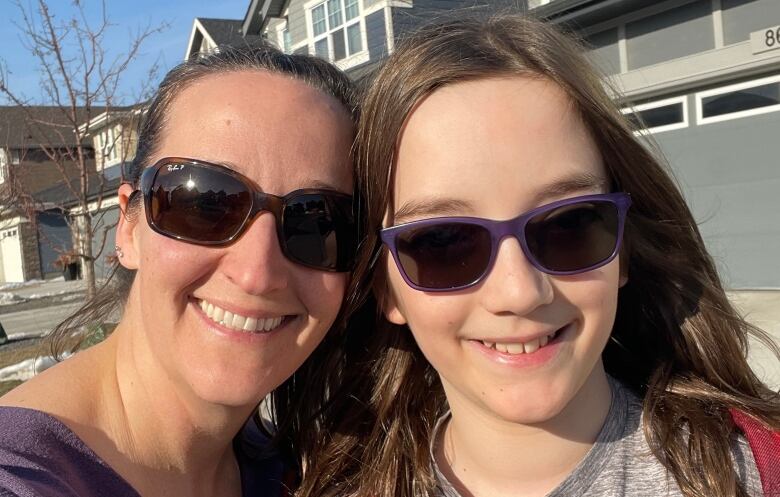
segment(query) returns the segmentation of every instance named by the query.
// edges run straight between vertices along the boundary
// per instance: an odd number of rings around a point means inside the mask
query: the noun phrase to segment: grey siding
[[[307,29],[305,12],[303,6],[305,2],[304,0],[290,0],[288,7],[288,15],[289,29],[292,46],[307,40]]]
[[[771,113],[757,116],[686,128],[682,130],[657,134],[655,138],[662,148],[682,186],[709,249],[727,286],[731,288],[780,288],[780,266],[777,262],[777,256],[780,252],[780,223],[777,216],[780,211],[780,169],[777,164],[780,156],[780,113]]]
[[[396,40],[401,38],[421,25],[452,14],[458,9],[467,9],[473,12],[488,13],[511,8],[517,9],[517,2],[513,0],[413,0],[413,8],[392,8],[393,33]]]
[[[617,27],[609,30],[593,34],[587,37],[584,41],[591,49],[588,53],[589,59],[601,70],[608,75],[616,74],[620,72],[620,59],[618,43],[618,32]]]
[[[626,24],[626,33],[629,69],[635,69],[697,53],[714,48],[714,31],[710,0],[700,0],[695,2]]]
[[[780,24],[780,1],[776,0],[721,0],[724,35],[724,43],[728,45],[749,40],[749,34],[754,31]]]
[[[367,16],[365,20],[365,25],[369,55],[370,61],[378,60],[387,56],[387,33],[385,21],[385,10],[380,10]]]
[[[47,211],[38,213],[37,218],[38,240],[41,268],[41,273],[44,278],[62,275],[62,268],[55,267],[54,263],[60,255],[69,251],[72,249],[72,237],[70,229],[64,217],[61,213],[54,211]]]
[[[107,277],[112,267],[105,257],[115,254],[115,245],[116,225],[118,221],[119,213],[119,208],[115,206],[107,209],[102,217],[98,216],[100,220],[99,224],[94,227],[96,236],[93,242],[93,253],[97,258],[95,261],[95,271],[96,277],[101,278]],[[105,234],[105,241],[102,235],[104,227],[109,227]],[[98,254],[104,241],[102,253]]]

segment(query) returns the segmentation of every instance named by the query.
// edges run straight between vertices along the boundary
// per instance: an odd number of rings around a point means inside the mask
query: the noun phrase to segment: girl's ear
[[[119,262],[123,267],[133,270],[138,269],[139,255],[138,233],[137,231],[139,218],[143,215],[141,198],[137,198],[141,192],[137,192],[133,195],[134,190],[132,185],[126,183],[119,186],[118,195],[120,214],[116,230],[116,249]]]
[[[402,325],[408,324],[402,310],[399,306],[397,300],[392,291],[389,287],[386,274],[375,277],[372,287],[375,296],[387,320],[393,324]]]
[[[628,281],[628,276],[626,272],[621,271],[621,273],[619,279],[619,288],[622,288]]]

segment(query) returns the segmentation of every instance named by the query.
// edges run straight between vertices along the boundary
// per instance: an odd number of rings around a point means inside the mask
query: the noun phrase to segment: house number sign
[[[752,53],[756,54],[772,50],[780,49],[780,25],[760,30],[751,33],[750,37]]]

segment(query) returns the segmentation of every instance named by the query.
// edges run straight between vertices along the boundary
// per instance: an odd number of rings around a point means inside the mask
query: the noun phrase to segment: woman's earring
[[[124,254],[123,253],[121,247],[117,245],[116,247],[115,245],[115,251],[118,257],[121,258],[122,258]]]

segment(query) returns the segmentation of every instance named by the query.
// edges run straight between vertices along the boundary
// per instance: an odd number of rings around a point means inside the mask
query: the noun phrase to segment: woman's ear
[[[375,277],[372,285],[372,289],[379,305],[387,320],[392,323],[398,325],[406,325],[407,321],[402,310],[398,304],[398,301],[389,286],[386,273],[381,276]]]
[[[116,250],[119,262],[123,267],[133,270],[138,269],[139,257],[138,231],[137,229],[139,220],[142,215],[142,207],[141,198],[138,198],[141,192],[137,192],[133,195],[134,190],[132,185],[126,183],[119,186],[118,195],[120,214],[116,230]]]

